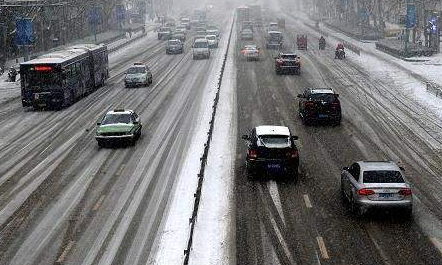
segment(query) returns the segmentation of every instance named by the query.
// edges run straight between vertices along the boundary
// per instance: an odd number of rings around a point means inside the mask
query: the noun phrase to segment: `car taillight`
[[[305,107],[314,107],[315,103],[314,105],[314,102],[309,101],[305,103]]]
[[[297,158],[298,156],[298,152],[297,150],[293,150],[289,152],[287,152],[286,156],[287,154],[287,157],[293,158]]]
[[[241,54],[245,55],[243,54],[245,54],[245,50],[241,50]]]
[[[279,59],[278,60],[277,58],[276,63],[279,65],[283,64],[283,60]]]
[[[340,103],[338,102],[335,102],[331,103],[332,108],[340,108]]]
[[[359,191],[358,189],[358,194],[364,196],[373,195],[375,192],[373,190],[367,189],[360,189]]]
[[[255,150],[251,149],[250,151],[249,149],[249,155],[248,153],[249,158],[256,158],[258,157],[258,153],[257,150]]]
[[[413,194],[412,193],[411,189],[407,188],[402,188],[404,189],[400,189],[398,193],[401,195],[405,196],[409,196]]]

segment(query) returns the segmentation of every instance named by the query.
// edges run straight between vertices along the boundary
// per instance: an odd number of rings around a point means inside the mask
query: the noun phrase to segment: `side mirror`
[[[296,141],[297,140],[300,138],[297,136],[292,136],[292,138],[291,136],[292,140]]]
[[[337,98],[338,96],[339,98],[339,94],[335,94]]]
[[[99,126],[101,125],[101,122],[97,122],[96,125]]]
[[[405,171],[405,168],[403,166],[399,166],[399,169],[403,171]]]
[[[298,94],[297,97],[299,98],[303,98],[305,97],[301,94]]]
[[[242,139],[246,140],[250,140],[250,137],[248,135],[244,135],[243,134]]]
[[[350,169],[347,167],[343,167],[342,170],[344,171],[348,171]]]

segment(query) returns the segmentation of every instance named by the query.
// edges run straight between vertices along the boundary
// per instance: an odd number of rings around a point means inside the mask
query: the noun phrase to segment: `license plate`
[[[280,164],[268,164],[267,167],[269,169],[280,169],[281,168]]]
[[[39,94],[34,94],[34,97],[37,101],[39,98]]]
[[[38,106],[41,107],[46,107],[46,104],[44,103],[39,103]]]
[[[329,115],[323,114],[319,114],[319,118],[327,118],[328,116]]]
[[[379,198],[389,198],[393,197],[394,194],[390,193],[380,193],[379,196]]]

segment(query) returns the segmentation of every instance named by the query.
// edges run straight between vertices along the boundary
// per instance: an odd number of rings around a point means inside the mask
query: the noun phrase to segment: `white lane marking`
[[[329,259],[329,257],[323,238],[320,236],[316,237],[316,238],[321,254],[322,258],[325,259]]]
[[[116,175],[119,176],[121,175],[125,167],[125,164],[122,164],[119,169]]]
[[[280,113],[280,109],[277,107],[275,107],[277,113]]]
[[[312,208],[312,205],[310,200],[308,194],[304,194],[306,195],[303,195],[304,201],[307,208]]]
[[[276,94],[272,94],[272,97],[275,101],[277,99]]]
[[[74,244],[74,241],[70,240],[72,241],[69,241],[68,245],[66,246],[61,254],[57,260],[57,263],[61,263],[61,264],[65,262],[67,256]]]
[[[280,198],[279,193],[276,182],[274,181],[269,181],[267,184],[267,186],[269,190],[269,192],[273,200],[277,210],[285,226],[285,220],[282,208],[282,204]]]
[[[281,245],[285,254],[289,260],[290,264],[296,264],[292,255],[277,225],[275,220],[271,214],[266,215],[269,217],[271,223],[279,242],[280,242]],[[263,191],[261,185],[258,185],[258,187],[260,194],[261,197],[264,197]],[[269,211],[268,206],[265,202],[265,208],[268,208],[265,210]]]
[[[433,244],[438,250],[442,255],[442,244],[438,239],[433,237],[433,238],[430,239]]]
[[[292,255],[281,233],[277,226],[277,225],[273,217],[269,215],[270,220],[272,224],[273,228],[284,251],[286,255],[289,260],[290,264],[296,264]]]
[[[103,202],[105,198],[105,195],[102,195],[99,199],[94,205],[93,207],[93,211],[97,211],[99,209]]]

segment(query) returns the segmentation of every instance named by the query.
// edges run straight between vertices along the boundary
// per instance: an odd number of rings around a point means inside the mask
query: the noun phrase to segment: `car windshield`
[[[264,145],[269,145],[276,146],[274,145],[281,146],[290,146],[290,137],[289,137],[285,135],[263,135],[259,136],[259,138]]]
[[[146,71],[145,67],[132,67],[128,69],[127,74],[141,74],[146,72]]]
[[[243,49],[248,50],[257,50],[257,47],[255,46],[245,46],[245,48]]]
[[[216,40],[216,36],[210,35],[209,35],[205,37],[207,38],[205,39],[210,40]]]
[[[293,54],[282,54],[281,57],[283,59],[293,60],[297,58],[297,55]]]
[[[372,171],[364,171],[363,174],[363,183],[404,183],[404,180],[401,173],[399,171],[391,170],[374,170]]]
[[[196,48],[206,48],[208,47],[208,43],[206,42],[195,42],[193,47]]]
[[[311,100],[319,101],[332,102],[336,101],[337,100],[337,96],[335,94],[325,93],[315,93],[317,94],[312,94],[310,97]]]
[[[106,114],[101,123],[103,125],[113,124],[122,123],[127,124],[131,123],[131,115],[126,113],[122,114]]]
[[[172,40],[168,42],[170,46],[171,45],[176,45],[180,44],[180,42],[176,40]]]

